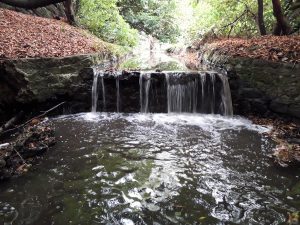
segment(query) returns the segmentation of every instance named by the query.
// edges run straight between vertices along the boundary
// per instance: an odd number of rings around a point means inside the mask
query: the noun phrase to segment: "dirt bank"
[[[22,174],[28,170],[38,157],[42,156],[55,142],[54,134],[54,130],[50,123],[46,122],[46,119],[41,120],[39,119],[35,119],[30,121],[27,125],[20,129],[15,133],[7,139],[6,138],[4,143],[0,144],[0,181],[7,180],[13,176],[17,176]]]
[[[5,9],[0,9],[0,59],[11,58],[25,58],[48,57],[63,57],[73,55],[84,54],[109,51],[109,45],[81,28],[74,27],[60,20],[50,19],[28,15]]]

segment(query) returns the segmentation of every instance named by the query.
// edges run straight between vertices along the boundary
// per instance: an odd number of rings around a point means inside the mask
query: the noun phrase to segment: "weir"
[[[229,116],[233,115],[230,87],[226,76],[215,72],[131,72],[105,72],[94,69],[94,77],[92,91],[92,112],[100,111],[113,112],[130,112],[153,113],[194,113],[219,114]]]

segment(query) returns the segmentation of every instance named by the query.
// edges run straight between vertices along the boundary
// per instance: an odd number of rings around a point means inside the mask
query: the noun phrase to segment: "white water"
[[[104,77],[103,79],[104,74],[103,71],[100,71],[94,68],[93,70],[94,74],[93,84],[92,89],[92,112],[97,112],[98,95],[99,91],[98,89],[99,87],[99,77],[100,79],[100,88],[102,95],[101,97],[103,102],[103,111],[105,111],[106,100],[105,97],[105,92]]]
[[[140,88],[140,112],[143,113],[148,113],[149,111],[149,93],[151,82],[151,75],[149,74],[141,73],[140,76],[139,80]]]
[[[99,73],[96,72],[94,68],[94,77],[92,89],[92,112],[96,112],[97,110],[98,93],[98,81]]]
[[[177,113],[204,113],[213,114],[217,113],[227,116],[232,116],[233,114],[231,95],[230,89],[227,77],[221,74],[199,72],[198,73],[168,72],[160,76],[165,76],[166,84],[166,95],[167,103],[166,107],[168,113],[176,112]],[[139,79],[139,95],[140,113],[149,113],[150,100],[156,99],[162,96],[155,96],[155,93],[150,91],[152,87],[151,82],[151,72],[141,72]],[[98,80],[100,76],[102,94],[101,98],[103,107],[102,111],[106,111],[105,90],[105,85],[103,73],[95,71],[95,73],[92,90],[92,112],[97,112],[98,90]],[[120,113],[120,97],[121,93],[120,84],[120,74],[115,74],[116,90],[116,111]],[[216,85],[218,81],[220,85]]]
[[[117,75],[116,79],[116,83],[117,93],[117,103],[116,108],[117,106],[117,112],[120,112],[120,83],[119,85],[120,81],[119,83],[119,78]]]

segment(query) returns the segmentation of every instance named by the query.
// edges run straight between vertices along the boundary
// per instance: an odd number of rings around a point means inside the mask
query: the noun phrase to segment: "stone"
[[[280,102],[281,101],[276,100],[272,100],[274,101],[271,101],[270,108],[273,112],[285,114],[287,114],[288,110],[288,105],[285,104]]]
[[[275,62],[258,59],[254,59],[242,57],[234,57],[226,56],[219,51],[209,50],[202,51],[199,55],[199,61],[203,62],[206,66],[224,70],[228,73],[237,75],[240,83],[233,82],[232,87],[241,94],[238,96],[234,94],[232,99],[234,103],[236,112],[244,112],[250,110],[249,112],[255,111],[259,108],[259,111],[265,111],[266,107],[270,111],[280,114],[282,116],[300,118],[300,66],[299,64],[295,64],[284,62]],[[264,101],[264,103],[256,100],[252,101],[251,99],[260,99]],[[236,87],[237,83],[240,87]]]
[[[106,65],[109,61],[108,56],[100,54],[90,54],[86,55],[80,55],[58,58],[34,58],[9,60],[4,60],[0,62],[0,103],[1,109],[8,111],[11,109],[17,110],[19,105],[21,107],[25,105],[37,107],[41,103],[47,103],[70,100],[81,92],[85,92],[91,88],[93,78],[90,71],[92,66],[100,65]],[[85,68],[89,68],[88,73],[83,72]],[[90,102],[87,99],[87,104]]]
[[[251,99],[250,104],[250,105],[252,112],[259,113],[257,114],[264,115],[268,110],[268,108],[266,102],[262,99],[256,98],[258,99]]]
[[[244,88],[240,90],[241,95],[245,98],[262,98],[264,94],[260,91],[254,88]]]
[[[5,167],[6,165],[6,161],[4,159],[0,159],[0,169]]]

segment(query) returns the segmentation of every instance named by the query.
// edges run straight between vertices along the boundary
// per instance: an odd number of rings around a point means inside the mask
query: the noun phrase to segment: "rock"
[[[263,115],[268,111],[268,107],[267,106],[266,101],[262,100],[264,99],[256,98],[258,99],[251,99],[250,101],[250,105],[252,112],[259,113],[257,114]]]
[[[246,102],[250,99],[261,99],[265,101],[264,106],[260,104],[250,104],[250,112],[257,111],[265,111],[265,107],[270,111],[289,117],[300,118],[300,64],[296,64],[284,62],[274,62],[258,59],[254,59],[243,57],[233,57],[227,56],[218,50],[206,50],[208,49],[199,51],[199,61],[203,62],[206,66],[224,70],[229,74],[234,74],[238,77],[239,83],[233,80],[231,86],[235,91],[237,88],[236,86],[238,83],[240,95],[233,95],[233,101],[235,105],[238,102]],[[243,105],[236,105],[235,111],[248,111],[243,109]],[[260,109],[256,109],[257,105]]]
[[[260,91],[254,88],[244,88],[240,90],[241,94],[244,98],[262,98],[264,94]]]
[[[96,65],[104,66],[108,63],[107,56],[99,54],[91,54],[89,55],[81,55],[58,58],[32,58],[9,60],[4,60],[0,62],[0,106],[7,111],[10,109],[15,110],[20,106],[25,105],[37,107],[39,103],[46,103],[70,100],[79,93],[84,93],[91,88],[93,77],[91,74],[91,69],[85,70],[87,73],[83,72],[85,68],[89,68]],[[83,100],[89,104],[89,100]]]
[[[273,111],[277,113],[287,114],[288,110],[288,105],[283,103],[279,100],[273,100],[272,102],[271,100],[270,109]]]
[[[0,169],[5,167],[6,165],[6,161],[4,159],[0,159]]]

